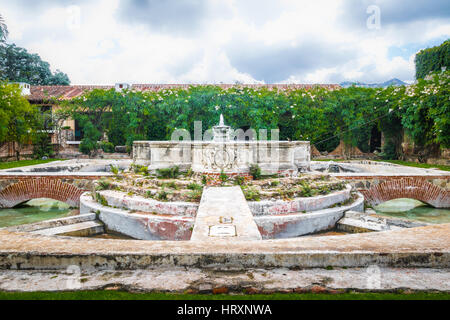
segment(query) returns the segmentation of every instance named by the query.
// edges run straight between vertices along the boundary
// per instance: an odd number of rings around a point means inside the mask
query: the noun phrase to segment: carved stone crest
[[[226,148],[224,145],[219,147],[207,148],[203,151],[203,159],[202,164],[206,169],[219,170],[225,170],[234,168],[237,161],[237,151],[233,148]]]

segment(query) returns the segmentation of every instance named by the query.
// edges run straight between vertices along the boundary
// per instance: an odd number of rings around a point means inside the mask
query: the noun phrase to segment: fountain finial
[[[220,119],[219,126],[225,126],[224,122],[224,118],[222,113],[220,116]]]

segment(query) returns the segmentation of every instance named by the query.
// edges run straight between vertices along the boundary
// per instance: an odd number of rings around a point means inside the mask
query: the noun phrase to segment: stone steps
[[[342,219],[337,222],[336,227],[338,230],[351,233],[372,232],[392,230],[397,230],[405,228],[409,228],[423,226],[428,224],[413,221],[409,221],[402,219],[385,217],[377,215],[370,215],[366,213],[351,211],[347,211]]]
[[[61,218],[53,219],[39,222],[35,223],[16,226],[10,227],[5,230],[13,232],[31,232],[39,230],[53,228],[61,226],[70,225],[90,221],[96,220],[96,213],[86,213],[88,214],[83,214]]]
[[[88,221],[84,222],[61,226],[33,231],[32,233],[41,235],[50,236],[56,235],[65,236],[71,236],[84,237],[104,233],[104,228],[103,224],[97,221]]]

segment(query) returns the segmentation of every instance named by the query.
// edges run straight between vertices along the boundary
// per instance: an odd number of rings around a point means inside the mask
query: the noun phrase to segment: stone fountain
[[[288,174],[296,174],[300,168],[304,170],[309,168],[310,162],[310,141],[302,141],[236,140],[232,139],[234,131],[230,126],[226,125],[222,114],[218,124],[212,128],[213,135],[212,140],[202,141],[135,141],[133,145],[133,159],[135,163],[149,166],[149,170],[177,166],[184,170],[190,169],[198,173],[220,173],[220,172],[241,174],[248,173],[251,165],[256,163],[262,170],[263,174],[283,173]]]

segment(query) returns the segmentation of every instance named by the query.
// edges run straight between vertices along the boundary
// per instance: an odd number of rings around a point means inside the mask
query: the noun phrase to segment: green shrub
[[[219,180],[223,183],[222,184],[228,181],[229,178],[227,174],[222,170],[219,176]]]
[[[104,141],[99,143],[99,147],[106,153],[114,153],[115,149],[114,145],[110,142],[109,142]]]
[[[90,155],[92,151],[96,150],[98,146],[98,144],[88,139],[83,139],[85,140],[82,140],[79,146],[79,151],[83,153],[83,154]]]
[[[118,175],[119,173],[119,168],[118,166],[110,165],[110,169],[111,171],[114,175]]]
[[[186,171],[185,176],[187,177],[191,177],[193,174],[193,170],[190,168]]]
[[[271,186],[275,186],[274,187],[279,185],[280,183],[280,181],[276,180],[272,181],[270,183]]]
[[[175,182],[171,181],[172,182],[164,183],[163,182],[162,187],[165,188],[165,187],[173,189],[178,190],[178,187]]]
[[[396,148],[395,144],[390,142],[386,142],[383,147],[381,152],[380,155],[383,160],[397,160],[398,158],[397,148]]]
[[[438,46],[422,50],[416,54],[415,58],[416,72],[416,79],[424,78],[431,72],[441,71],[442,67],[450,68],[450,40],[446,40],[445,42]]]
[[[104,180],[99,180],[97,183],[96,190],[100,191],[103,190],[107,190],[111,189],[112,184],[111,183],[111,182]]]
[[[199,201],[201,198],[202,194],[202,190],[193,190],[188,193],[188,198],[192,201]]]
[[[234,184],[237,185],[241,186],[244,185],[245,181],[245,178],[243,176],[237,175],[234,179]]]
[[[247,201],[260,201],[261,197],[260,193],[256,188],[250,187],[243,187],[241,186],[242,189],[245,197]]]
[[[162,188],[162,190],[157,194],[157,198],[158,200],[162,200],[164,201],[168,199],[168,197],[169,193],[164,190],[166,189]]]
[[[187,188],[191,190],[203,190],[203,186],[196,183],[189,183],[191,184],[187,185]]]
[[[45,132],[41,133],[39,133],[34,137],[33,142],[33,155],[35,159],[41,159],[44,157],[50,158],[54,156],[53,148],[49,134]]]
[[[96,201],[99,203],[103,206],[108,206],[108,203],[105,197],[99,193],[97,192],[95,193]]]
[[[250,174],[253,178],[253,179],[257,180],[261,178],[261,169],[258,164],[253,164],[251,165],[250,166]]]
[[[167,179],[173,179],[177,178],[180,173],[179,171],[179,167],[177,166],[169,168],[164,168],[158,169],[156,170],[157,176],[158,178]]]
[[[136,164],[132,164],[130,167],[131,170],[136,174],[140,174],[146,176],[150,175],[149,174],[149,171],[147,166],[140,165]]]

